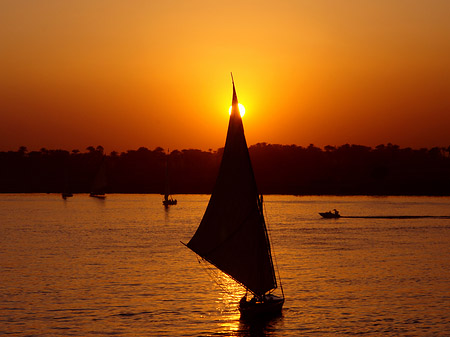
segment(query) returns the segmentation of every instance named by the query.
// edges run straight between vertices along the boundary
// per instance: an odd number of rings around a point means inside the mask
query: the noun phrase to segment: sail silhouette
[[[259,305],[256,309],[243,299],[240,307],[241,313],[248,312],[259,312],[280,311],[284,300],[276,297],[265,295],[277,288],[277,280],[272,259],[270,244],[263,212],[263,200],[258,191],[250,158],[238,105],[238,101],[233,79],[233,91],[232,106],[224,151],[217,179],[206,210],[198,228],[187,246],[202,258],[230,276],[254,295]],[[270,305],[276,303],[275,309]]]
[[[177,200],[173,198],[170,194],[170,181],[169,168],[167,155],[166,154],[165,169],[165,189],[163,203],[164,206],[167,207],[171,205],[175,205],[177,204]]]
[[[62,198],[65,200],[70,197],[73,197],[73,193],[70,191],[69,184],[67,163],[64,168],[64,177],[63,190],[61,194]]]
[[[91,197],[102,198],[106,198],[105,192],[106,192],[107,185],[106,168],[106,164],[105,157],[103,156],[91,186],[91,190],[90,195]]]

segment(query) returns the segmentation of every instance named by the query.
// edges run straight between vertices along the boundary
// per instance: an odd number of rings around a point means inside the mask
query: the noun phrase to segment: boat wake
[[[450,219],[450,216],[438,216],[422,215],[424,216],[419,215],[417,216],[339,216],[342,218],[351,218],[370,219],[420,219],[425,218],[444,219]]]

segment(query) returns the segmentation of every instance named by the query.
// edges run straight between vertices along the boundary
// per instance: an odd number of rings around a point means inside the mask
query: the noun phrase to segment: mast
[[[239,111],[238,101],[233,76],[232,78],[233,90],[232,105],[227,134],[222,160],[214,189],[202,220],[196,232],[187,245],[190,249],[244,286],[253,293],[259,296],[276,288],[277,284],[270,249],[270,245],[262,209],[262,199],[259,195],[245,137],[242,121]]]
[[[101,161],[95,176],[91,187],[91,193],[96,194],[104,194],[107,186],[106,167],[106,163],[104,154],[101,159]]]
[[[168,159],[168,154],[165,154],[165,189],[164,200],[167,201],[169,196],[170,191],[169,188],[169,176]]]

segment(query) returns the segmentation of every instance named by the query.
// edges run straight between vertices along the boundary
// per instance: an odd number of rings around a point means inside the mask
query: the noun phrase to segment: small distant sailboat
[[[165,194],[163,202],[163,204],[166,208],[167,207],[170,205],[176,205],[177,203],[177,199],[173,199],[171,195],[170,197],[168,194]]]
[[[70,197],[73,197],[73,194],[70,192],[68,180],[68,175],[67,168],[66,166],[64,177],[64,184],[63,191],[61,194],[62,198],[65,200]]]
[[[170,194],[170,189],[169,172],[167,155],[166,154],[165,171],[165,192],[163,201],[163,205],[166,207],[168,207],[170,205],[175,205],[177,204],[177,200],[173,198]]]
[[[232,105],[226,141],[219,173],[205,213],[197,230],[186,246],[208,262],[229,276],[244,287],[247,291],[239,303],[239,310],[242,318],[280,314],[284,301],[284,294],[280,280],[281,292],[281,297],[272,293],[278,288],[277,277],[274,266],[269,238],[263,212],[263,198],[258,191],[244,133],[243,125],[239,110],[237,97],[233,78],[232,77],[233,89]],[[247,293],[253,294],[253,299],[247,300]]]
[[[73,194],[69,192],[62,192],[62,197],[64,200],[68,198],[69,197],[73,197]]]
[[[107,186],[106,170],[106,166],[105,157],[103,157],[93,181],[91,188],[90,197],[94,197],[102,199],[106,198],[106,194],[105,194]]]

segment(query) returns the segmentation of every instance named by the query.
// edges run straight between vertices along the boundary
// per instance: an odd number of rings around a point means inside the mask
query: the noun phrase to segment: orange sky
[[[414,147],[450,146],[450,0],[311,1],[289,0],[272,1],[150,0],[121,1],[95,0],[64,1],[56,0],[4,0],[0,5],[0,150],[16,150],[23,145],[38,151],[41,147],[84,150],[88,145],[103,145],[106,151],[122,151],[139,147],[180,149],[193,148],[214,150],[224,145],[232,92],[230,70],[234,74],[239,101],[246,107],[244,125],[249,145],[259,142],[320,146],[350,144],[373,146],[389,143]]]

